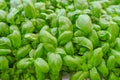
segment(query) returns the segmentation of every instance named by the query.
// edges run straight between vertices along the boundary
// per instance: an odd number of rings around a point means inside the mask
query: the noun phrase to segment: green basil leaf
[[[88,48],[89,50],[93,50],[93,46],[92,42],[88,39],[84,37],[75,37],[73,40],[74,43],[76,43],[81,46]]]
[[[76,21],[76,27],[78,28],[86,34],[88,34],[92,32],[92,23],[90,17],[87,15],[79,15],[78,19]]]

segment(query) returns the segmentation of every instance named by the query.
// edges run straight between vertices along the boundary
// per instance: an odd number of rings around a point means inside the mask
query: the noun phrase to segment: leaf
[[[115,68],[115,62],[116,64],[115,58],[116,57],[112,55],[108,57],[107,64],[108,69],[110,70]]]
[[[4,71],[8,70],[9,66],[9,62],[7,58],[4,56],[0,56],[0,70]]]
[[[92,31],[88,38],[92,43],[93,44],[93,48],[96,48],[98,46],[99,42],[98,36],[96,31],[94,30],[92,30]]]
[[[111,39],[108,41],[110,42],[114,41],[118,35],[119,33],[119,27],[115,22],[111,22],[110,25],[107,30],[111,35]]]
[[[0,22],[0,36],[7,36],[9,33],[9,27],[6,23],[2,22]]]
[[[10,80],[10,75],[6,72],[5,72],[1,74],[1,79],[4,80]]]
[[[10,49],[12,46],[10,39],[6,37],[1,37],[0,40],[0,48],[4,49],[5,48]]]
[[[10,24],[15,24],[15,19],[19,11],[18,9],[14,8],[13,8],[9,14],[7,16],[7,22],[12,23]]]
[[[7,36],[10,40],[12,44],[13,48],[19,48],[21,45],[21,35],[19,31],[14,30],[12,33]],[[17,41],[16,42],[16,40],[17,40]]]
[[[36,2],[35,5],[35,9],[39,11],[39,12],[44,11],[45,11],[46,7],[44,2]]]
[[[21,27],[23,27],[21,29],[21,33],[24,34],[29,33],[33,33],[35,29],[35,28],[32,23],[32,22],[28,20],[24,22]]]
[[[71,23],[75,23],[76,20],[75,20],[80,14],[81,13],[83,12],[81,10],[77,10],[73,11],[75,10],[68,12],[67,17],[68,15],[68,18],[73,22]]]
[[[73,67],[77,66],[79,64],[79,60],[77,61],[76,62],[75,58],[69,55],[67,55],[63,58],[64,62],[64,63],[66,66]]]
[[[83,31],[79,30],[78,30],[74,32],[74,36],[76,37],[87,36]]]
[[[50,68],[50,71],[53,73],[59,73],[61,71],[62,65],[62,59],[59,54],[51,53],[49,53],[48,56],[48,64]]]
[[[35,51],[34,50],[33,57],[36,58],[41,57],[43,55],[44,51],[43,45],[44,44],[40,43]]]
[[[35,18],[36,17],[36,13],[35,6],[32,1],[33,0],[23,0],[23,4],[26,17],[31,18]]]
[[[110,48],[110,46],[108,42],[105,42],[101,43],[102,50],[104,54],[102,55],[104,55],[109,52]]]
[[[93,29],[97,31],[100,31],[101,29],[101,27],[99,25],[95,24],[93,24]]]
[[[87,79],[89,75],[88,71],[84,71],[80,76],[78,79],[78,80],[82,80]]]
[[[111,49],[111,54],[115,56],[115,59],[118,64],[120,64],[120,52],[117,51],[113,49]]]
[[[102,30],[97,32],[98,36],[101,41],[109,41],[111,39],[111,35],[108,31]]]
[[[76,21],[76,27],[78,28],[86,34],[88,35],[91,31],[92,33],[92,22],[89,16],[87,15],[79,15],[79,16]]]
[[[39,34],[40,42],[45,43],[46,43],[53,45],[56,49],[57,45],[57,39],[52,35],[48,32],[44,30],[41,30]]]
[[[0,57],[2,55],[3,56],[7,55],[11,53],[11,50],[9,49],[0,49]]]
[[[10,33],[13,33],[16,29],[16,31],[20,31],[19,30],[18,26],[14,25],[11,25],[10,28]]]
[[[22,7],[22,1],[21,0],[15,1],[17,0],[10,0],[10,8],[13,9],[13,8],[20,9],[18,8]]]
[[[58,30],[57,28],[51,28],[51,30],[50,31],[53,36],[57,36]]]
[[[56,49],[55,53],[58,54],[62,55],[60,56],[63,57],[67,55],[64,49],[62,48],[56,48]]]
[[[74,5],[76,9],[80,9],[81,10],[89,8],[88,7],[88,5],[87,0],[74,0]]]
[[[109,71],[107,67],[104,59],[103,58],[102,62],[98,68],[98,70],[105,78],[109,73]]]
[[[116,41],[115,50],[120,51],[120,38],[116,38]]]
[[[25,69],[30,67],[31,66],[33,62],[33,58],[25,58],[21,59],[21,60],[17,62],[17,68],[21,69]]]
[[[2,10],[0,10],[0,21],[6,21],[7,13],[6,11]]]
[[[57,27],[58,25],[58,21],[57,14],[53,13],[51,13],[51,14],[47,16],[47,21],[48,19],[50,23],[50,27]]]
[[[66,16],[66,10],[64,9],[56,9],[57,17],[64,16]]]
[[[119,16],[115,16],[114,18],[113,16],[113,21],[114,21],[119,25],[120,25],[119,21],[120,23],[120,17]]]
[[[58,41],[59,45],[64,45],[65,44],[72,39],[73,33],[72,31],[66,31],[62,33],[61,33],[59,37],[58,36]]]
[[[31,21],[32,23],[35,27],[35,31],[38,32],[43,28],[43,26],[47,25],[46,24],[46,21],[45,20],[40,18],[35,18],[37,19],[32,19]]]
[[[112,72],[111,72],[109,77],[108,80],[118,80],[118,77]]]
[[[65,31],[72,31],[73,30],[73,26],[71,21],[69,20],[70,19],[64,16],[60,16],[59,19],[59,29],[60,33],[58,34],[60,34]]]
[[[49,43],[43,43],[43,45],[46,51],[50,52],[54,52],[56,48],[51,44]]]
[[[90,80],[101,80],[100,76],[96,68],[94,66],[90,71]]]
[[[63,58],[64,64],[62,65],[68,66],[69,70],[71,71],[75,71],[79,69],[81,70],[81,65],[83,62],[83,58],[79,56],[75,56],[67,55],[64,57]]]
[[[97,48],[94,50],[93,59],[93,65],[96,66],[100,65],[102,62],[103,55],[102,48]]]
[[[73,40],[73,42],[79,44],[77,45],[83,46],[89,49],[89,50],[93,50],[93,46],[92,42],[88,39],[84,37],[75,37]]]
[[[5,0],[0,0],[0,9],[5,9],[7,6],[7,4]]]
[[[91,5],[90,4],[91,13],[92,15],[99,18],[101,16],[102,8],[102,7],[99,1],[94,1],[90,3]]]
[[[26,57],[24,56],[28,55],[31,49],[31,47],[28,43],[28,45],[26,45],[22,47],[21,47],[17,50],[15,54],[16,58],[20,59]]]
[[[111,16],[107,15],[102,15],[101,17],[100,15],[99,24],[102,30],[103,29],[107,29],[109,27],[110,23],[111,19],[112,20]]]
[[[77,72],[71,76],[70,80],[77,80],[79,77],[83,72],[84,71],[79,71]]]
[[[49,71],[49,67],[47,62],[43,59],[41,58],[37,58],[34,62],[34,64],[36,71],[41,71],[39,72],[47,73]]]
[[[65,48],[65,52],[66,51],[68,55],[74,55],[74,50],[73,43],[71,41],[67,43],[64,48]]]
[[[38,39],[38,35],[33,33],[27,33],[24,35],[24,39],[27,39],[29,41],[34,41]]]
[[[47,62],[43,59],[41,58],[37,58],[34,62],[35,70],[36,74],[36,78],[39,80],[44,80],[45,78],[45,72],[46,74],[49,70],[49,67]]]

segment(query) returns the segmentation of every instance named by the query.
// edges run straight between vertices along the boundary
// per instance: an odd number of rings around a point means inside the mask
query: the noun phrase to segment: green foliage
[[[0,79],[5,80],[62,80],[62,76],[67,73],[70,73],[69,80],[88,80],[86,79],[95,80],[99,80],[103,79],[108,80],[120,80],[120,28],[120,0],[0,0]]]

